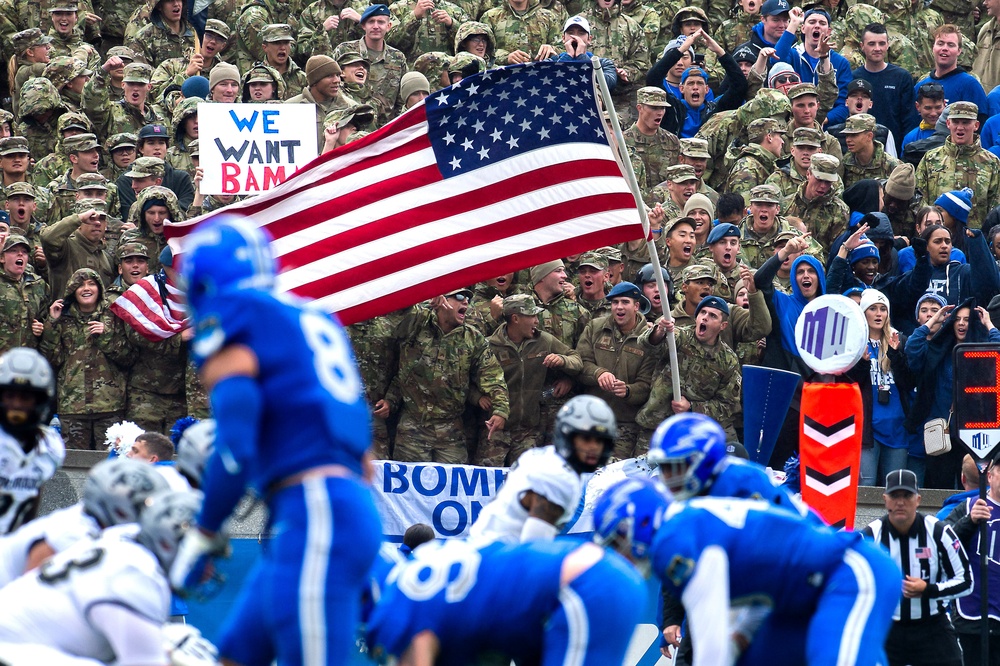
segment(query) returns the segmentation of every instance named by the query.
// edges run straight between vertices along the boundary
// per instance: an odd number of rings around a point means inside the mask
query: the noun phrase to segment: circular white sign
[[[804,362],[813,370],[822,374],[842,374],[854,366],[862,357],[867,346],[868,334],[867,321],[858,304],[843,295],[824,295],[811,300],[799,315],[795,328],[795,340],[797,349]]]

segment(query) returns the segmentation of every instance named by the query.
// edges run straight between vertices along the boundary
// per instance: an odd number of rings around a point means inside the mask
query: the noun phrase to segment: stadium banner
[[[800,436],[801,474],[801,491],[803,501],[820,515],[829,525],[848,530],[854,530],[860,464],[863,411],[860,390],[856,384],[827,384],[806,382],[803,388],[801,406]]]
[[[200,164],[204,174],[200,186],[200,192],[205,195],[231,195],[260,194],[275,187],[318,156],[315,106],[310,104],[243,104],[203,103],[198,105]]]

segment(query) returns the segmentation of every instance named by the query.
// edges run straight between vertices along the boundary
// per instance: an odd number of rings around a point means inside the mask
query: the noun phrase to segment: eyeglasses
[[[773,83],[779,85],[791,83],[800,83],[800,77],[793,75],[787,74],[785,75],[780,75],[773,79]]]

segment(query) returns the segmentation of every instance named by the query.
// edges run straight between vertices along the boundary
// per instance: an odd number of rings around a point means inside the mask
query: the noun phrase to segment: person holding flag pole
[[[610,118],[610,123],[623,172],[630,189],[635,196],[657,287],[662,303],[669,303],[669,295],[663,278],[656,247],[652,239],[647,214],[627,150],[621,127],[617,117],[605,77],[596,76],[601,98]],[[671,371],[673,395],[675,399],[681,397],[680,376],[678,366],[676,341],[674,331],[670,330],[666,335]],[[600,58],[594,56],[591,61],[596,71],[601,72]],[[668,308],[663,308],[663,317],[670,322],[674,322]]]

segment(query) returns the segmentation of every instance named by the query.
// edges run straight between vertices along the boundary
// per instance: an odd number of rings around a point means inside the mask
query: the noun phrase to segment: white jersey
[[[167,482],[170,490],[175,491],[191,491],[192,489],[189,482],[177,469],[175,465],[172,463],[154,463],[154,468]]]
[[[112,643],[124,638],[115,634],[116,627],[103,625],[94,615],[107,609],[119,613],[124,611],[142,622],[160,627],[169,618],[170,592],[166,577],[153,554],[135,541],[139,525],[127,524],[106,529],[99,539],[82,541],[52,558],[38,569],[26,574],[0,590],[0,607],[17,611],[0,614],[0,643],[36,644],[48,646],[66,654],[111,663],[117,658]],[[162,655],[162,659],[150,663],[168,663],[168,657],[162,645],[162,636],[157,636],[158,645],[146,647]]]
[[[476,522],[471,526],[469,539],[478,543],[499,541],[510,544],[521,542],[521,531],[530,514],[521,504],[521,499],[528,490],[546,498],[550,502],[563,508],[564,512],[558,524],[563,524],[573,516],[581,499],[582,483],[580,476],[551,446],[531,449],[522,454],[508,473],[506,480],[493,501],[483,508]]]
[[[62,465],[65,458],[65,449],[61,436],[53,429],[43,426],[34,448],[25,454],[20,442],[0,429],[0,534],[7,534],[18,528],[37,505],[39,491],[44,483],[48,481]]]
[[[69,507],[55,511],[25,524],[10,534],[0,537],[0,587],[5,586],[25,573],[30,551],[34,545],[44,540],[55,553],[61,552],[83,539],[96,539],[100,534],[100,527],[95,519],[84,512],[82,502]]]

